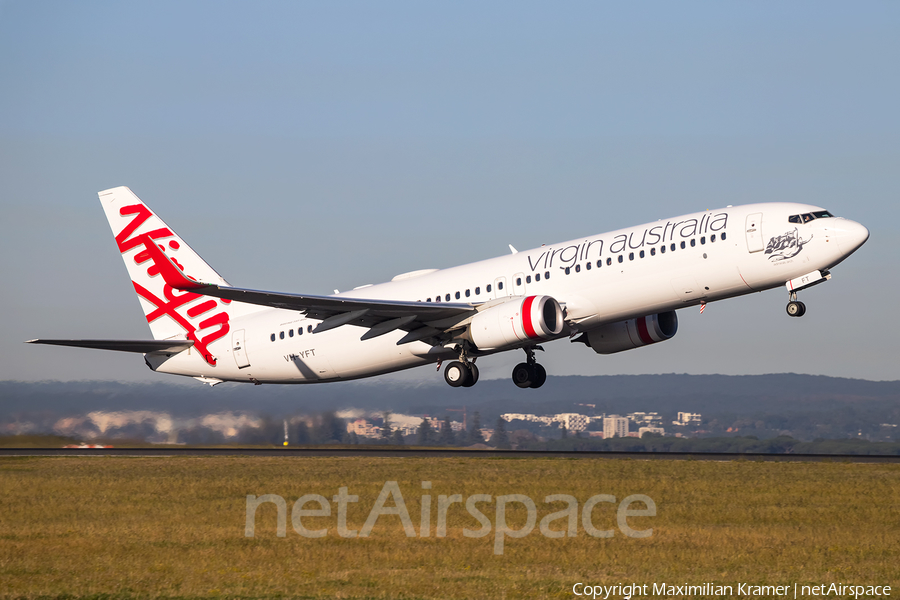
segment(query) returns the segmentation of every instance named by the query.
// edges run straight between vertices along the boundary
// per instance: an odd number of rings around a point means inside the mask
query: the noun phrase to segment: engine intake
[[[611,354],[671,339],[676,334],[678,324],[677,315],[673,310],[665,313],[656,314],[604,325],[587,331],[582,337],[577,340],[583,342],[599,354]]]
[[[536,296],[516,297],[478,313],[472,320],[468,329],[468,337],[480,350],[493,350],[516,345],[530,339],[547,339],[560,334],[564,326],[564,318],[561,306],[553,297],[542,295]]]

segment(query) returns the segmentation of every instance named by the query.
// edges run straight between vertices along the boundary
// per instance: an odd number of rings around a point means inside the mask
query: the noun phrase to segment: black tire
[[[520,363],[513,368],[512,376],[513,382],[520,388],[530,388],[533,380],[534,380],[535,374],[533,368],[527,363]]]
[[[800,317],[803,313],[805,308],[802,303],[796,301],[792,301],[787,304],[786,311],[789,316],[794,317]]]
[[[464,384],[463,382],[463,387],[471,387],[477,383],[479,376],[479,371],[476,365],[470,362],[468,365],[469,371],[470,371],[468,379]]]
[[[800,306],[800,313],[796,316],[800,317],[804,316],[806,312],[806,307],[805,303],[801,302],[797,302]]]
[[[534,373],[534,379],[530,386],[533,390],[541,387],[546,381],[547,375],[545,368],[539,364],[535,364],[533,367]]]
[[[464,364],[458,361],[452,361],[446,366],[444,374],[445,381],[452,387],[457,387],[464,386],[469,379],[471,379],[471,374]]]

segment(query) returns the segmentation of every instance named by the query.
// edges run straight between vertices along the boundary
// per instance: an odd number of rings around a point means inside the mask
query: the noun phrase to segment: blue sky
[[[127,184],[234,285],[318,294],[387,280],[397,273],[502,255],[510,242],[521,249],[727,204],[786,200],[813,203],[868,225],[873,237],[858,253],[834,270],[833,280],[803,294],[810,311],[800,320],[784,315],[785,294],[778,290],[711,305],[703,315],[682,310],[679,336],[666,344],[605,358],[563,341],[547,344],[542,361],[554,374],[795,372],[896,380],[900,325],[889,309],[898,296],[896,239],[900,239],[900,76],[900,4],[884,2],[856,3],[526,3],[74,2],[0,1],[0,207],[5,234],[0,237],[1,379],[166,379],[147,370],[139,356],[23,346],[32,337],[144,338],[149,335],[95,194],[102,189]],[[506,377],[520,353],[481,360],[483,377]],[[438,375],[429,367],[403,377],[428,382]]]

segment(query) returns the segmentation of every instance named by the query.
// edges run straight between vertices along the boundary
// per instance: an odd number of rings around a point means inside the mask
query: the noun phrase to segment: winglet
[[[167,284],[176,289],[184,291],[193,291],[216,286],[213,284],[207,284],[199,282],[185,275],[182,271],[152,240],[144,241],[144,245],[150,257],[160,272]]]

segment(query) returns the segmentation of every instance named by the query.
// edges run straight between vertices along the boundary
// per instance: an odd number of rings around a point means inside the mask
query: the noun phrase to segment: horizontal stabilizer
[[[165,352],[176,353],[184,350],[194,345],[193,340],[103,340],[97,339],[93,340],[85,339],[78,340],[54,339],[35,339],[25,342],[28,343],[78,347],[140,353]]]

